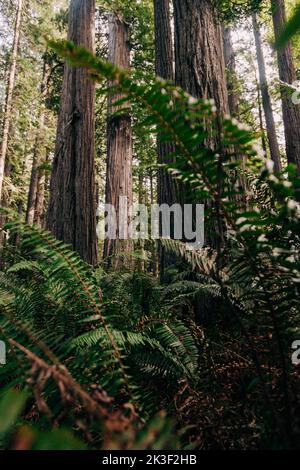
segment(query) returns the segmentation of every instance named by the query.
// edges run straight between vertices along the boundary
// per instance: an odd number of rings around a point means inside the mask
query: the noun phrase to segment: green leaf
[[[300,29],[300,5],[298,5],[293,15],[289,21],[286,24],[277,41],[276,42],[276,47],[279,48],[283,47]]]
[[[34,445],[33,450],[82,450],[86,449],[85,444],[78,439],[73,436],[72,433],[67,430],[61,429],[55,429],[48,433],[39,433],[37,439],[36,443]]]
[[[15,421],[17,420],[25,406],[28,397],[28,393],[24,391],[20,392],[17,392],[13,390],[9,390],[3,397],[0,402],[0,435],[4,435],[6,433],[15,425]]]

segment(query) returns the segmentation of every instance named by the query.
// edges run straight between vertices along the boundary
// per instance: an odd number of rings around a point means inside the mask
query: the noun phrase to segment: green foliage
[[[25,404],[28,397],[26,392],[18,393],[14,391],[9,391],[2,399],[0,403],[0,413],[1,417],[0,432],[0,438],[4,436],[15,424],[15,421],[19,416],[24,407]]]
[[[244,18],[246,17],[254,11],[258,11],[264,5],[264,0],[214,0],[216,7],[219,11],[224,19],[229,22],[233,21],[237,19]]]
[[[170,389],[177,389],[179,380],[196,381],[198,351],[192,333],[181,321],[169,321],[158,318],[148,323],[149,308],[143,302],[153,285],[146,276],[134,274],[133,304],[128,298],[128,308],[136,303],[136,311],[133,318],[125,314],[120,328],[122,313],[115,299],[123,294],[118,282],[115,287],[115,293],[108,298],[102,292],[99,285],[99,273],[81,261],[79,257],[45,231],[14,221],[8,223],[6,228],[10,233],[11,240],[18,236],[20,244],[14,255],[14,261],[0,277],[0,327],[1,339],[11,345],[7,365],[0,368],[0,382],[3,392],[14,386],[26,390],[29,376],[37,408],[48,421],[64,412],[68,381],[79,383],[92,394],[95,386],[101,390],[105,390],[105,404],[113,400],[121,406],[128,399],[141,413],[154,415],[161,408],[161,403],[155,394],[158,378],[163,378]],[[67,377],[58,378],[52,369],[56,367],[65,369],[66,364],[68,368]],[[62,419],[61,427],[70,422],[71,416]],[[42,448],[47,443],[47,434],[44,434],[45,444],[39,443],[36,448]],[[104,281],[112,290],[113,282],[109,278]],[[77,398],[81,400],[85,392],[80,389]],[[124,275],[123,293],[129,277]],[[95,420],[95,432],[102,426]],[[56,445],[53,435],[48,445]],[[61,382],[65,379],[67,383],[62,389]]]
[[[7,162],[6,175],[4,183],[4,201],[9,201],[9,206],[21,212],[25,211],[27,200],[27,190],[30,179],[30,171],[33,155],[37,150],[37,144],[41,145],[39,151],[42,164],[49,155],[53,145],[56,126],[56,118],[55,113],[58,109],[62,80],[63,68],[53,51],[46,51],[45,35],[54,34],[61,38],[60,24],[55,11],[57,7],[52,1],[29,0],[23,3],[23,17],[21,25],[20,43],[18,49],[16,78],[13,93]],[[8,74],[11,57],[13,34],[15,24],[17,1],[3,1],[0,12],[1,28],[0,61],[2,68],[0,94],[1,106],[0,119],[5,108]],[[49,72],[46,97],[45,123],[41,140],[39,125],[39,111],[40,107],[42,74],[44,62]]]
[[[300,5],[296,6],[295,10],[292,16],[286,24],[283,30],[280,34],[280,36],[276,44],[277,47],[280,48],[284,46],[286,42],[290,41],[300,29]]]

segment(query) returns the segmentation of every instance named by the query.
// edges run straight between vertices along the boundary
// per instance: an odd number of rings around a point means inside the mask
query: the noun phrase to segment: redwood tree
[[[104,258],[108,266],[112,266],[116,269],[121,266],[130,263],[130,254],[133,248],[132,241],[126,238],[126,234],[120,233],[119,221],[121,217],[125,228],[128,227],[130,220],[130,208],[132,204],[133,197],[132,180],[132,136],[131,119],[130,115],[127,111],[128,107],[127,103],[120,106],[113,105],[124,96],[118,93],[109,95],[108,103],[107,146],[106,200],[106,204],[110,204],[114,207],[117,221],[116,239],[106,238],[104,245]],[[110,62],[124,69],[130,68],[130,55],[129,32],[128,25],[122,17],[116,13],[112,13],[109,17],[109,34],[108,57]],[[120,207],[120,198],[127,198],[126,203],[124,207]]]
[[[235,84],[236,78],[236,69],[235,56],[233,48],[231,32],[231,28],[228,26],[223,26],[223,38],[224,52],[225,64],[227,75],[228,101],[230,114],[236,117],[239,115],[239,97],[236,88]]]
[[[97,264],[96,208],[95,177],[95,165],[94,161],[95,145],[95,85],[90,79],[86,70],[82,68],[73,68],[66,64],[65,66],[61,104],[58,122],[55,153],[50,186],[50,196],[47,226],[57,238],[72,246],[74,250],[77,250],[84,260],[91,264]],[[95,46],[95,0],[71,0],[69,11],[69,22],[68,39],[94,52]]]
[[[156,75],[167,80],[173,81],[175,77],[174,70],[174,59],[172,34],[170,12],[170,0],[154,0],[155,35],[156,63]],[[171,205],[176,201],[176,190],[174,181],[168,172],[160,168],[158,178],[158,201],[160,205],[165,203]],[[158,142],[158,163],[162,164],[166,163],[170,163],[170,154],[173,148],[172,144],[162,142]]]
[[[175,34],[175,82],[195,97],[210,99],[214,99],[217,109],[222,112],[228,112],[228,97],[226,79],[221,27],[218,22],[216,13],[210,0],[173,0],[174,6]]]
[[[155,62],[156,70],[156,75],[167,80],[174,81],[175,77],[174,68],[174,58],[173,37],[171,25],[170,4],[170,0],[154,0],[155,37],[155,46],[156,58]],[[160,167],[158,171],[158,202],[160,205],[165,204],[172,206],[177,200],[175,180],[171,176],[164,168]],[[174,149],[173,143],[164,142],[160,142],[160,136],[158,136],[158,143],[157,148],[159,164],[166,164],[171,163],[171,154]],[[160,269],[161,279],[163,280],[166,265],[172,263],[170,256],[161,244],[159,244],[160,262]]]
[[[177,84],[196,98],[213,99],[218,112],[228,112],[228,98],[221,26],[217,19],[216,12],[210,0],[173,0],[174,8],[175,32],[175,80]],[[206,243],[220,250],[223,240],[224,228],[218,206],[213,208],[215,213],[214,226],[206,230]],[[221,132],[212,132],[207,128],[209,136],[205,144],[215,149],[221,142]],[[219,191],[222,190],[220,181]],[[221,164],[222,154],[219,159]]]
[[[298,172],[300,173],[300,106],[292,102],[291,93],[284,84],[293,84],[297,78],[293,58],[291,44],[287,43],[284,47],[280,48],[277,53],[278,61],[279,76],[281,83],[281,92],[283,116],[286,144],[286,152],[288,163],[293,163],[297,165]],[[275,39],[277,40],[286,22],[286,16],[284,0],[271,0],[273,22],[275,35]]]
[[[222,29],[224,55],[226,74],[227,81],[228,101],[228,105],[231,116],[239,118],[239,105],[240,97],[237,88],[237,78],[236,67],[235,54],[232,41],[232,34],[231,27],[224,25]],[[240,188],[246,189],[246,181],[244,177],[239,176],[237,183]],[[238,159],[242,159],[244,164],[244,159],[242,155],[239,154],[239,150],[235,145],[234,149],[236,158]]]
[[[276,132],[276,130],[273,112],[269,91],[267,79],[265,63],[263,51],[261,34],[260,29],[258,22],[256,13],[252,13],[252,18],[256,50],[257,59],[259,74],[259,79],[262,98],[262,102],[264,111],[266,124],[267,134],[270,151],[271,158],[274,163],[274,167],[275,171],[281,171],[281,160],[279,147]]]

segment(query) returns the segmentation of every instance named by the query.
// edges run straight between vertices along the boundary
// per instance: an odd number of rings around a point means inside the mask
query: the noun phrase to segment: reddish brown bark
[[[175,80],[177,84],[196,98],[213,99],[218,111],[228,113],[229,109],[222,35],[221,27],[211,1],[207,0],[173,0],[175,25]],[[224,228],[217,203],[214,208],[215,213],[214,220],[211,219],[211,227],[206,226],[206,244],[220,250],[224,240]],[[209,127],[206,145],[213,149],[219,147],[222,143],[221,132],[214,132]],[[185,198],[185,191],[183,190],[183,202],[187,202]],[[219,190],[221,195],[221,179],[220,178]]]
[[[174,70],[174,58],[170,11],[170,4],[169,0],[154,0],[155,34],[156,64],[156,74],[162,78],[168,80],[173,81],[175,77]],[[176,185],[168,172],[164,169],[160,169],[158,173],[158,200],[159,204],[165,203],[171,205],[176,201]],[[170,153],[173,151],[174,147],[171,143],[158,142],[158,164],[167,164],[171,162]]]
[[[96,208],[95,175],[95,164],[94,160],[95,148],[95,85],[89,78],[86,70],[82,68],[73,68],[66,64],[65,67],[60,112],[58,122],[55,155],[53,164],[50,188],[50,197],[47,226],[57,238],[72,246],[81,256],[85,261],[93,265],[97,263]],[[91,51],[95,51],[95,0],[71,0],[69,12],[69,26],[68,39],[78,45],[84,46]]]
[[[171,25],[170,0],[154,0],[155,37],[156,65],[156,75],[162,78],[173,82],[175,78],[174,63],[174,54],[173,37]],[[177,200],[177,186],[175,181],[166,169],[160,167],[158,171],[158,203],[172,206]],[[159,164],[168,164],[172,162],[172,158],[171,154],[174,150],[174,144],[167,142],[159,142],[160,136],[158,136],[158,140],[157,151]],[[171,264],[174,260],[165,250],[161,243],[159,243],[160,271],[160,275],[162,282],[165,278],[165,270],[167,266]],[[160,225],[160,236],[161,234],[161,223]]]
[[[122,109],[128,108],[128,104],[118,106],[114,106],[115,102],[123,98],[122,94],[109,95],[108,106],[107,141],[107,162],[106,185],[106,204],[112,205],[115,210],[117,221],[117,226],[116,239],[106,239],[104,245],[104,256],[107,266],[112,266],[116,269],[130,264],[130,254],[134,248],[131,239],[123,240],[123,235],[120,231],[119,221],[121,216],[125,227],[128,227],[130,220],[130,209],[133,199],[132,190],[132,139],[131,118],[127,111],[122,112]],[[118,14],[111,14],[109,20],[109,46],[108,57],[109,61],[124,69],[130,68],[130,51],[128,26]],[[120,206],[120,198],[127,198],[126,207],[122,209]]]
[[[175,82],[179,85],[193,96],[206,99],[214,99],[218,110],[228,112],[228,96],[226,79],[224,53],[223,53],[221,28],[217,20],[211,1],[207,0],[174,0],[175,38]]]
[[[288,163],[296,164],[299,174],[300,172],[300,109],[299,105],[293,103],[290,91],[283,84],[283,82],[287,84],[293,84],[296,80],[296,73],[293,59],[292,50],[290,43],[287,43],[283,48],[279,49],[277,54],[278,60],[279,77],[282,83],[281,91],[283,118],[285,131],[286,149],[286,154]],[[275,35],[275,39],[277,40],[286,22],[286,16],[284,0],[271,0],[273,21]]]

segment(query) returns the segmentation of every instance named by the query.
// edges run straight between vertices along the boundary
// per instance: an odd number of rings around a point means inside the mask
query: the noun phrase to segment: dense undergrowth
[[[13,239],[16,230],[21,239],[16,247],[7,247],[6,268],[0,279],[1,301],[1,337],[8,343],[8,362],[0,370],[2,407],[5,419],[0,428],[3,446],[34,448],[83,448],[174,448],[191,447],[211,449],[282,447],[285,425],[284,403],[282,375],[272,342],[272,325],[267,319],[244,312],[243,325],[237,315],[239,307],[235,299],[223,297],[220,284],[199,267],[207,253],[202,253],[178,257],[178,264],[169,267],[169,283],[161,285],[153,275],[139,272],[105,273],[101,267],[95,270],[87,266],[63,245],[46,232],[14,222],[9,227]],[[289,382],[290,390],[297,394],[299,375],[290,369]],[[179,243],[166,241],[166,246],[178,253],[186,248]],[[297,417],[296,401],[290,403]],[[209,260],[205,265],[209,271]]]

